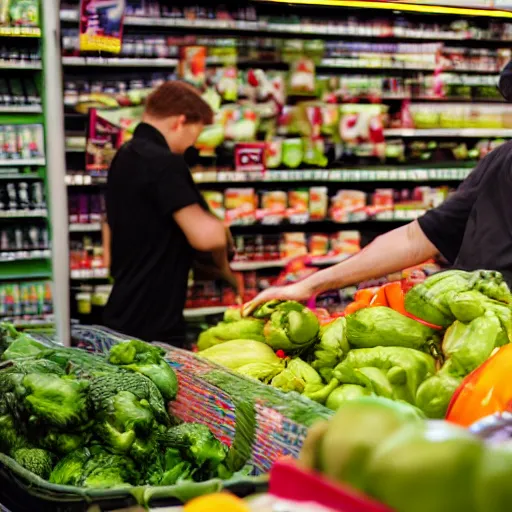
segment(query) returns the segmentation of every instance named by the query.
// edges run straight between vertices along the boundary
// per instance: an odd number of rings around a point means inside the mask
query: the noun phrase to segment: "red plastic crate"
[[[273,465],[270,475],[269,493],[281,499],[299,502],[306,502],[315,503],[339,512],[394,512],[385,506],[344,485],[331,483],[317,474],[298,467],[292,460],[280,460]]]

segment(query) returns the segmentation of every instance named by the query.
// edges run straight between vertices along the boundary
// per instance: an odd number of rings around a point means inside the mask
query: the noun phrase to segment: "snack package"
[[[283,238],[281,244],[281,258],[287,259],[307,255],[308,251],[306,237],[305,233],[298,232],[296,233],[284,233]]]
[[[348,190],[339,190],[336,195],[331,198],[331,204],[330,215],[333,220],[337,222],[355,222],[365,220],[367,217],[366,207],[367,199],[366,193],[362,191]]]
[[[255,109],[249,106],[229,105],[221,109],[221,115],[224,125],[225,138],[230,140],[243,142],[244,141],[252,141],[256,139],[257,132],[259,124],[259,118]]]
[[[303,161],[306,165],[310,165],[320,167],[326,167],[328,163],[328,159],[325,155],[325,147],[323,138],[317,137],[318,138],[304,137],[303,140],[303,146],[304,154]]]
[[[360,231],[341,231],[331,236],[331,249],[334,254],[339,255],[350,255],[358,253],[361,249],[361,236]]]
[[[203,191],[202,193],[205,200],[212,214],[216,216],[221,220],[225,219],[224,198],[222,192],[216,191]]]
[[[239,225],[249,225],[254,223],[256,219],[256,211],[257,197],[253,188],[229,188],[231,189],[226,189],[224,194],[225,218],[230,224]]]
[[[328,254],[329,248],[329,236],[321,234],[312,234],[309,239],[309,254],[312,256],[324,256]]]
[[[236,66],[230,66],[218,69],[215,78],[216,89],[221,98],[226,102],[236,102],[238,98],[238,72]]]
[[[292,95],[312,95],[315,93],[316,83],[315,81],[316,77],[316,73],[315,64],[313,60],[305,57],[301,57],[292,61],[290,65],[288,88],[288,93]]]
[[[261,206],[262,210],[258,213],[262,216],[261,220],[263,224],[280,224],[286,215],[287,199],[287,193],[283,191],[274,190],[276,191],[263,191],[261,195]]]
[[[280,167],[282,163],[283,155],[282,147],[283,145],[283,139],[279,138],[272,139],[274,140],[267,141],[266,146],[266,167],[269,169],[276,169]]]
[[[206,71],[206,47],[202,46],[186,46],[181,48],[179,68],[180,77],[186,81],[196,86],[201,86],[205,83]]]
[[[36,27],[40,26],[39,12],[40,8],[38,0],[11,0],[8,2],[4,0],[2,4],[9,4],[9,12],[10,22],[13,26]],[[3,13],[5,9],[3,6],[0,6],[0,11],[3,20]]]
[[[310,220],[315,221],[323,220],[327,217],[328,205],[329,200],[328,197],[328,187],[311,187],[309,193],[309,199],[310,201],[309,206]]]
[[[300,189],[296,190],[292,190],[288,192],[288,205],[287,216],[291,223],[306,223],[309,219],[309,191],[306,189]]]
[[[285,139],[282,144],[282,157],[283,163],[286,167],[293,168],[298,168],[302,162],[304,157],[304,153],[303,140],[299,138]]]

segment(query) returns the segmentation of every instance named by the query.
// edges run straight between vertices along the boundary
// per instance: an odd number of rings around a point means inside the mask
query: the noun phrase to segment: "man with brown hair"
[[[161,85],[147,99],[142,122],[137,126],[132,139],[121,147],[112,162],[108,175],[106,202],[108,224],[111,231],[111,269],[114,285],[104,316],[105,324],[115,330],[149,341],[163,341],[178,345],[182,344],[184,335],[183,312],[186,297],[188,277],[195,251],[213,251],[221,265],[227,265],[226,250],[226,233],[223,224],[207,211],[206,205],[194,182],[182,154],[195,143],[204,126],[212,122],[213,111],[193,87],[182,82],[170,81]]]

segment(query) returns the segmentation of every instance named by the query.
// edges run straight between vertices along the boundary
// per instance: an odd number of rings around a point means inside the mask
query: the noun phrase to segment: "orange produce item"
[[[402,314],[406,314],[405,305],[404,303],[405,301],[401,283],[399,281],[395,282],[392,282],[385,285],[383,287],[385,294],[386,299],[388,303],[389,307]]]
[[[346,315],[354,313],[359,310],[368,307],[368,304],[364,302],[360,302],[356,301],[351,303],[345,308],[344,313]]]
[[[379,287],[372,287],[370,288],[364,288],[357,291],[354,297],[354,300],[358,302],[366,302],[368,305],[376,293],[379,289]]]
[[[195,498],[184,506],[184,512],[250,512],[250,508],[240,499],[233,495],[226,493],[218,493]]]
[[[385,286],[381,286],[377,291],[374,296],[371,300],[369,305],[372,307],[383,306],[388,307],[389,305],[386,297]]]
[[[465,378],[453,396],[447,414],[446,419],[451,422],[466,427],[480,419],[499,412],[512,411],[512,372],[512,345],[504,345],[484,363]]]

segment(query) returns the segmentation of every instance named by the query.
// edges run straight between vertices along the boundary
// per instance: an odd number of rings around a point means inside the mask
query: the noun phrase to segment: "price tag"
[[[237,171],[248,172],[248,171],[263,172],[266,170],[265,161],[265,157],[266,143],[253,142],[255,143],[240,143],[235,145],[235,167]]]

